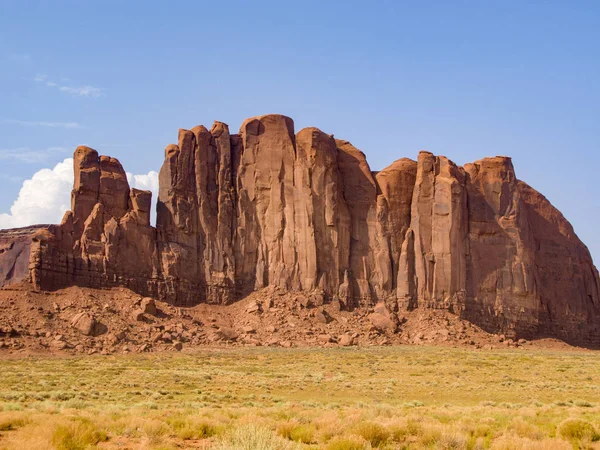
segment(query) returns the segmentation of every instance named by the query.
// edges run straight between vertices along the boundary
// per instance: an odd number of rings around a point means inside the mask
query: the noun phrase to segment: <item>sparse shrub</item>
[[[510,427],[514,432],[517,436],[534,440],[540,440],[544,437],[544,433],[541,432],[538,428],[531,424],[526,422],[520,417],[514,419],[511,424]]]
[[[360,436],[370,443],[374,447],[378,447],[386,443],[390,439],[391,435],[389,430],[381,425],[373,422],[363,422],[358,425],[355,430],[356,434]]]
[[[62,408],[69,409],[78,409],[80,410],[88,408],[92,406],[92,404],[81,400],[72,399],[67,401],[62,404]]]
[[[277,429],[277,434],[289,440],[306,444],[314,443],[315,441],[316,427],[311,424],[300,424],[293,421],[289,421],[279,425]]]
[[[282,437],[291,440],[291,434],[293,429],[297,424],[297,423],[289,421],[285,421],[287,422],[281,423],[279,424],[277,428],[277,434]],[[286,413],[284,418],[288,418],[288,414]],[[281,417],[283,414],[281,411],[279,414]]]
[[[413,408],[420,407],[424,406],[424,403],[420,401],[416,400],[414,401],[412,401],[404,403],[402,406],[409,408]]]
[[[518,409],[523,407],[524,406],[520,403],[516,403],[504,402],[499,405],[499,406],[507,409]]]
[[[224,436],[213,448],[216,450],[292,450],[297,448],[296,444],[278,436],[268,429],[250,424],[236,428]]]
[[[340,420],[336,418],[328,418],[328,420],[320,420],[315,423],[317,427],[317,441],[322,442],[328,442],[332,439],[336,437],[344,434],[345,427],[344,423]]]
[[[177,437],[184,440],[197,439],[202,439],[214,436],[219,433],[219,428],[215,425],[205,420],[199,420],[192,418],[184,419],[178,418],[169,420],[168,422],[174,430]]]
[[[66,401],[71,399],[75,397],[75,394],[68,392],[56,392],[51,395],[51,399],[57,401]]]
[[[58,425],[54,431],[52,437],[52,442],[57,450],[84,450],[108,439],[106,432],[100,430],[88,420],[84,419],[80,419],[68,423]]]
[[[9,416],[8,414],[0,416],[0,431],[11,431],[21,427],[28,423],[30,421],[22,414],[16,413],[19,415],[10,414]]]
[[[569,418],[560,423],[557,428],[557,434],[565,439],[573,442],[584,441],[595,441],[600,440],[600,435],[592,424],[582,419],[574,418]]]
[[[424,430],[423,425],[419,422],[415,420],[409,419],[405,424],[393,426],[390,430],[391,434],[391,439],[395,442],[401,443],[405,441],[410,437],[414,437],[421,436]]]
[[[310,424],[301,424],[294,427],[291,432],[290,435],[291,440],[305,444],[310,444],[315,442],[315,437],[316,429],[314,425]]]
[[[367,442],[363,439],[358,436],[354,437],[339,437],[332,440],[328,443],[326,449],[329,450],[365,450],[370,448]]]
[[[215,436],[221,433],[222,427],[219,426],[206,421],[201,421],[192,423],[192,427],[197,434],[198,438],[206,438],[210,437]]]
[[[469,422],[467,423],[463,422],[460,427],[462,432],[474,438],[486,438],[492,436],[492,430],[489,424],[485,423],[473,423]]]
[[[442,438],[442,426],[438,425],[429,424],[423,427],[419,439],[421,443],[425,446],[433,446],[437,444]]]
[[[547,439],[540,441],[533,441],[529,439],[511,435],[506,436],[502,436],[496,440],[494,442],[491,446],[491,450],[572,450],[572,446],[565,441],[554,439]]]
[[[158,410],[158,406],[156,403],[152,402],[144,402],[137,404],[136,407],[152,410]]]
[[[440,438],[437,440],[436,447],[442,450],[459,450],[468,449],[467,445],[468,441],[466,437],[458,433],[452,433],[448,434],[442,434]]]
[[[165,435],[169,434],[169,427],[163,422],[159,420],[145,420],[142,425],[142,429],[144,433],[147,437],[151,443],[159,443]]]
[[[21,411],[24,409],[23,405],[22,405],[18,403],[4,403],[2,406],[4,411]]]

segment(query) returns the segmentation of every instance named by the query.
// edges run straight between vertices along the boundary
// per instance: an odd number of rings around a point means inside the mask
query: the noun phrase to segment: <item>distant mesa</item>
[[[98,288],[121,286],[175,305],[228,304],[266,286],[317,293],[327,302],[338,302],[344,309],[384,303],[390,311],[420,308],[446,309],[488,330],[521,337],[556,337],[571,341],[600,343],[600,279],[589,252],[565,218],[540,193],[516,178],[511,158],[496,156],[459,167],[447,158],[420,151],[417,162],[403,157],[380,172],[372,172],[363,153],[351,144],[311,127],[295,133],[292,119],[278,114],[245,119],[238,134],[231,134],[227,125],[216,121],[210,130],[203,126],[179,131],[178,145],[168,145],[160,172],[156,227],[150,225],[151,193],[130,188],[120,162],[86,147],[77,147],[74,157],[75,175],[71,206],[60,225],[5,231],[0,237],[0,283],[5,285],[26,279],[39,290],[54,290],[73,285]]]

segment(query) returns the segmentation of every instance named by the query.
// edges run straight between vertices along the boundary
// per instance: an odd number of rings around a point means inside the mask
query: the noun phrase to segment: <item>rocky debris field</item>
[[[490,334],[444,310],[420,309],[406,313],[393,313],[380,303],[373,308],[357,308],[352,311],[342,311],[338,302],[323,305],[319,294],[307,295],[269,288],[261,290],[234,304],[225,306],[203,304],[190,308],[175,307],[166,303],[143,297],[123,288],[102,290],[73,287],[53,292],[36,292],[25,284],[16,288],[0,290],[0,355],[50,353],[113,354],[184,350],[199,346],[238,346],[321,347],[413,344],[420,345],[466,346],[485,349],[509,347],[554,346],[566,345],[558,341],[546,340],[531,342],[523,340],[514,341],[502,335]]]

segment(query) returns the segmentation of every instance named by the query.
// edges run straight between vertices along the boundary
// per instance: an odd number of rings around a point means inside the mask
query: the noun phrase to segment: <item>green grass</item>
[[[600,434],[600,358],[593,352],[560,352],[528,350],[484,351],[427,347],[387,347],[314,349],[249,348],[228,350],[202,349],[193,353],[71,357],[33,357],[3,360],[0,381],[0,450],[24,448],[186,448],[201,445],[205,448],[303,448],[360,449],[374,448],[525,449],[598,448]],[[245,429],[249,447],[242,443]]]

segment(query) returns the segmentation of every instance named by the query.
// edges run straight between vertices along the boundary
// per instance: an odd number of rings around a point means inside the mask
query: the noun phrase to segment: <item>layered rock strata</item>
[[[421,151],[416,162],[402,158],[380,172],[372,172],[362,151],[313,127],[295,133],[292,119],[279,115],[268,115],[245,120],[238,134],[231,134],[226,124],[217,121],[210,130],[202,126],[180,131],[177,145],[168,145],[161,170],[156,227],[150,226],[150,193],[129,188],[120,162],[82,146],[75,151],[75,178],[71,209],[60,224],[37,232],[31,245],[30,280],[40,289],[53,289],[74,284],[93,287],[123,286],[177,305],[232,302],[257,289],[269,286],[312,293],[319,302],[339,301],[343,307],[384,304],[392,311],[424,307],[447,309],[488,329],[525,337],[545,335],[578,341],[600,342],[600,291],[598,274],[589,253],[568,222],[542,195],[516,178],[510,157],[486,158],[461,168],[446,158]]]

